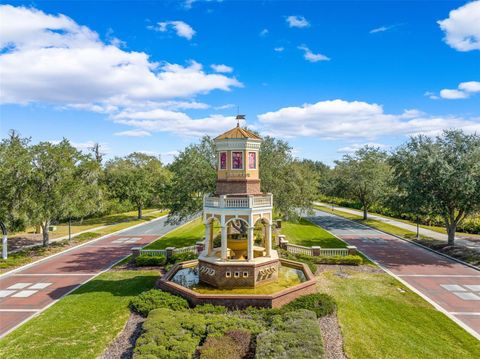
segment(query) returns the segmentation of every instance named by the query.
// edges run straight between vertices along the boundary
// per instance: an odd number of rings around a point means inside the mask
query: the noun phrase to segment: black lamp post
[[[7,259],[7,231],[6,227],[3,222],[0,221],[0,226],[2,233],[2,259],[5,260]]]

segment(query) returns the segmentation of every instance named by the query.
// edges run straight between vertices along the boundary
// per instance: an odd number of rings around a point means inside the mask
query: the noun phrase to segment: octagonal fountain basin
[[[316,280],[309,268],[305,264],[280,258],[280,266],[278,272],[278,281],[261,285],[254,288],[240,288],[222,289],[216,288],[204,283],[199,280],[198,261],[196,260],[179,263],[160,279],[157,286],[161,289],[183,297],[193,306],[207,303],[226,306],[233,309],[242,309],[250,306],[259,307],[278,308],[303,295],[317,292]]]

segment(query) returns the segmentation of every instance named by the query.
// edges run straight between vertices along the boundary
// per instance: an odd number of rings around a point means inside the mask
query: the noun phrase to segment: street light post
[[[7,248],[7,232],[6,227],[3,222],[0,222],[0,226],[2,231],[2,259],[6,261],[8,253]]]

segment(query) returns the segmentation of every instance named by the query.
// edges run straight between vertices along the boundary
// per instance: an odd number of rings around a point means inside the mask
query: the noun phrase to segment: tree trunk
[[[367,220],[368,218],[368,214],[367,207],[365,206],[363,206],[363,220]]]
[[[49,245],[49,230],[50,220],[46,220],[42,225],[42,237],[43,241],[42,243],[43,247],[48,247]]]
[[[448,245],[452,246],[454,245],[456,229],[458,223],[454,222],[453,223],[447,224],[447,228],[448,240]]]
[[[140,205],[137,207],[138,211],[138,219],[142,219],[142,206]]]

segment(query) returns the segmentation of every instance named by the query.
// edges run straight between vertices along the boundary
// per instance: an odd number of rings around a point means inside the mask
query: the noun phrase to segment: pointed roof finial
[[[236,117],[237,123],[237,127],[240,127],[240,120],[246,120],[245,117],[245,115],[240,115],[239,113]]]

